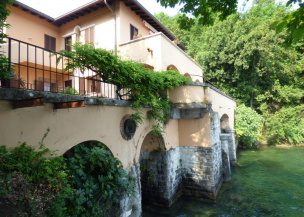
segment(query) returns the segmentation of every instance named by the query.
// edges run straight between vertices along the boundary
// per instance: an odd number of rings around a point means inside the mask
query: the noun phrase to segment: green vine
[[[90,70],[99,75],[103,82],[106,82],[117,86],[116,94],[121,100],[124,97],[128,96],[132,102],[132,108],[135,112],[133,118],[138,125],[143,122],[144,115],[141,108],[146,107],[151,109],[147,115],[147,119],[155,119],[156,123],[154,126],[154,134],[158,134],[162,133],[162,124],[166,122],[170,116],[170,105],[166,90],[170,90],[189,82],[187,78],[177,72],[172,70],[157,72],[143,68],[142,65],[133,61],[125,61],[120,59],[120,57],[113,55],[113,53],[103,49],[95,49],[92,44],[82,44],[78,42],[72,46],[74,51],[61,51],[60,53],[68,57],[66,70],[70,72],[80,68],[83,73],[86,70]],[[126,94],[122,94],[123,90],[128,90]],[[62,58],[61,56],[58,61]]]

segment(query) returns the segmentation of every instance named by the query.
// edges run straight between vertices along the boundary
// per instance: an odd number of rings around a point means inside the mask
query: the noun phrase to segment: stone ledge
[[[111,99],[99,98],[91,98],[85,97],[78,95],[70,95],[38,91],[33,91],[17,89],[4,88],[0,88],[0,100],[4,100],[15,101],[30,99],[36,98],[43,97],[45,103],[57,103],[68,102],[79,101],[84,100],[86,106],[87,105],[96,105],[117,106],[131,106],[131,102],[130,101],[122,100]]]
[[[207,108],[207,105],[204,103],[198,103],[194,102],[192,103],[174,103],[172,106],[172,108],[177,109],[192,109],[203,108]]]
[[[193,109],[194,108],[190,109],[171,109],[170,114],[171,112],[171,119],[175,119],[192,118],[200,118],[204,117],[204,116],[208,111],[209,113],[209,109],[205,108],[197,108]]]

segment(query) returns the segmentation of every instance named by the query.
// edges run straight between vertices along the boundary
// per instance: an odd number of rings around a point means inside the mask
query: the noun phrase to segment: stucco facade
[[[37,147],[46,133],[44,141],[45,146],[61,155],[78,144],[88,141],[97,141],[103,143],[122,163],[125,170],[136,178],[136,199],[125,198],[121,201],[117,216],[141,216],[141,198],[151,198],[150,202],[157,205],[170,206],[181,196],[216,198],[223,180],[222,168],[225,167],[225,180],[228,180],[230,169],[229,162],[236,162],[234,132],[234,116],[235,100],[209,84],[204,83],[202,67],[184,52],[182,45],[177,45],[173,42],[176,38],[135,0],[110,1],[110,6],[116,15],[116,28],[113,14],[102,0],[97,0],[92,3],[55,19],[46,16],[23,5],[16,3],[12,6],[11,13],[7,21],[11,26],[7,31],[9,38],[2,48],[9,58],[17,78],[0,82],[0,132],[1,144],[12,148],[24,142]],[[130,101],[117,99],[114,85],[106,84],[95,74],[90,71],[82,73],[78,70],[71,72],[64,71],[66,62],[62,61],[56,64],[56,54],[44,47],[50,45],[56,51],[67,49],[67,38],[72,44],[77,40],[83,43],[93,42],[95,47],[110,50],[114,50],[116,36],[118,55],[125,59],[130,59],[146,65],[155,71],[166,70],[170,67],[182,74],[190,75],[193,82],[168,91],[169,100],[172,102],[171,117],[163,126],[164,133],[159,137],[151,134],[154,121],[146,119],[137,127],[133,138],[126,140],[121,133],[121,124],[124,117],[134,113]],[[144,180],[141,165],[147,166],[154,180]],[[58,94],[60,88],[74,88],[75,96]],[[41,103],[37,106],[25,104],[19,107],[14,106],[22,101],[33,103],[37,98]],[[62,104],[75,102],[83,105],[66,108]],[[132,32],[136,29],[141,38],[133,39]],[[145,117],[150,108],[143,108],[142,112]],[[140,208],[136,212],[131,210],[134,205]],[[152,182],[154,186],[149,186],[146,181]],[[221,159],[223,151],[226,157]],[[61,103],[62,108],[56,107]]]

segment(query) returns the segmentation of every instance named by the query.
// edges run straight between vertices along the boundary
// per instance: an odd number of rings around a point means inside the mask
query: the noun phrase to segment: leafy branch
[[[127,90],[127,93],[132,103],[132,108],[135,112],[132,117],[136,122],[138,124],[142,123],[144,116],[141,109],[142,107],[151,108],[147,115],[148,119],[155,119],[157,123],[154,127],[154,133],[158,134],[162,132],[162,128],[160,124],[168,120],[170,116],[170,106],[167,94],[167,90],[171,90],[179,86],[189,82],[184,76],[172,70],[167,71],[155,72],[143,68],[142,65],[133,61],[129,61],[121,60],[120,57],[114,55],[113,53],[103,49],[95,49],[92,44],[83,44],[76,42],[72,47],[74,51],[59,51],[63,56],[59,57],[58,62],[64,56],[68,57],[65,70],[70,72],[76,69],[80,69],[82,73],[89,70],[95,73],[100,77],[101,81],[112,84],[116,86],[116,93],[118,98],[122,100],[126,93],[122,94],[123,90]]]

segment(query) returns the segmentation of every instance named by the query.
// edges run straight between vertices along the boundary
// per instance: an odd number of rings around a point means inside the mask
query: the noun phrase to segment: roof
[[[53,18],[39,11],[20,2],[16,1],[12,5],[19,8],[22,10],[47,21],[58,27],[59,27],[80,17],[90,13],[106,6],[103,0],[94,0],[82,6],[60,16],[56,18]],[[158,31],[164,33],[171,41],[177,38],[159,21],[146,9],[136,0],[121,0],[127,6],[139,16],[144,20],[145,20],[154,28]],[[181,49],[186,50],[186,48],[182,43],[178,45]],[[108,0],[109,5],[116,0]]]

